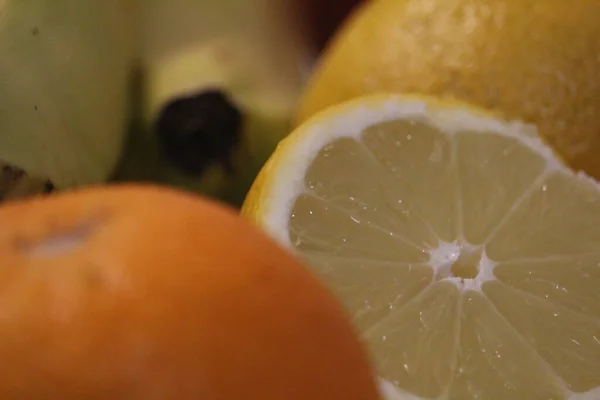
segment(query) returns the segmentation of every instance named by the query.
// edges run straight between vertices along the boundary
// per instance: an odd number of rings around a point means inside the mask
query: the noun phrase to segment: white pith
[[[583,174],[572,172],[555,157],[552,150],[541,141],[534,127],[518,122],[506,122],[490,116],[476,114],[457,106],[447,106],[439,107],[420,99],[409,99],[398,96],[375,102],[368,106],[357,104],[345,107],[339,118],[328,118],[326,114],[317,115],[300,130],[282,143],[279,150],[286,157],[276,160],[277,173],[271,177],[268,193],[262,193],[261,204],[262,210],[260,222],[262,227],[285,247],[294,248],[289,238],[289,217],[297,197],[306,191],[304,180],[306,171],[320,150],[334,140],[344,137],[350,137],[360,141],[360,136],[364,129],[374,124],[390,120],[418,118],[427,123],[450,135],[463,130],[477,131],[483,134],[496,134],[517,139],[543,157],[546,162],[546,171],[560,171],[571,175],[576,179],[591,180],[600,193],[600,185]],[[453,282],[462,290],[479,290],[484,282],[495,279],[493,272],[495,262],[486,257],[485,244],[477,247],[472,246],[465,239],[451,243],[440,241],[439,247],[429,253],[430,257],[428,265],[432,267],[439,280],[447,280]],[[478,273],[474,279],[464,279],[452,276],[441,276],[460,255],[462,251],[477,251],[481,254]],[[421,398],[399,390],[392,384],[381,380],[382,395],[388,400],[420,400]],[[564,383],[565,397],[570,400],[600,400],[600,388],[596,388],[584,393],[572,393]],[[302,140],[297,140],[296,135],[301,135]],[[443,397],[435,400],[446,400]],[[288,152],[286,146],[291,146]]]

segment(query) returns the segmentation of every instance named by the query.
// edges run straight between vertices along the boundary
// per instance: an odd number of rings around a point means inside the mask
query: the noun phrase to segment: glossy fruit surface
[[[147,186],[117,186],[90,189],[4,205],[0,209],[0,296],[3,306],[0,316],[0,398],[5,399],[189,399],[238,400],[244,398],[268,399],[375,400],[377,396],[363,351],[338,304],[298,262],[229,209],[201,199],[176,192]]]
[[[549,143],[574,167],[600,179],[600,65],[598,57],[600,53],[600,2],[593,0],[568,1],[554,0],[375,0],[367,4],[340,30],[321,60],[301,103],[297,120],[302,121],[326,107],[360,95],[377,92],[419,93],[457,99],[501,112],[505,117],[536,124]]]
[[[570,170],[540,138],[534,126],[508,120],[466,104],[424,97],[393,95],[365,96],[327,109],[300,126],[282,142],[255,182],[242,213],[305,261],[344,303],[373,358],[387,400],[598,400],[600,391],[600,184],[587,176]]]

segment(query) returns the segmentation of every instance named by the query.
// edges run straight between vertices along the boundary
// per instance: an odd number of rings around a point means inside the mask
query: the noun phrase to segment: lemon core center
[[[474,279],[478,275],[480,270],[479,266],[482,258],[482,254],[481,250],[463,250],[456,261],[452,263],[450,270],[451,276],[458,278],[465,279]]]

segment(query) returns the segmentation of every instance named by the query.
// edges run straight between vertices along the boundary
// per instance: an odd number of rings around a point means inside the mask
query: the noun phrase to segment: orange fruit
[[[300,263],[232,211],[211,202],[174,191],[148,186],[114,186],[94,188],[5,204],[0,209],[0,337],[0,397],[4,399],[200,399],[223,400],[255,399],[266,400],[376,400],[378,396],[365,354],[338,303]]]

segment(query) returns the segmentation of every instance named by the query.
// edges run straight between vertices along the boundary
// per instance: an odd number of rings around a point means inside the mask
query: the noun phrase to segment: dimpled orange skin
[[[94,188],[0,206],[0,399],[180,399],[241,400],[378,400],[365,354],[338,303],[296,260],[228,208],[189,195],[149,186],[119,186]]]
[[[367,3],[345,23],[323,55],[300,104],[297,122],[302,121],[326,107],[363,94],[385,91],[428,94],[457,99],[502,112],[506,118],[535,123],[546,138],[571,165],[600,179],[600,0],[376,0]]]

